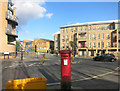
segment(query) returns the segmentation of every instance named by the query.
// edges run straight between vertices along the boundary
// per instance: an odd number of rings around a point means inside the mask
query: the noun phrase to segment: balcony
[[[86,45],[86,43],[84,41],[83,43],[79,43],[78,46],[78,48],[87,48]]]
[[[86,41],[87,40],[87,36],[79,36],[78,39],[78,41]]]
[[[18,18],[16,16],[12,15],[7,12],[6,13],[6,19],[11,21],[15,23],[17,26],[18,24]]]
[[[13,9],[11,3],[9,1],[8,8],[9,10],[13,12]]]
[[[6,29],[6,34],[11,36],[18,37],[18,31],[13,30],[11,29],[13,28],[8,25]]]

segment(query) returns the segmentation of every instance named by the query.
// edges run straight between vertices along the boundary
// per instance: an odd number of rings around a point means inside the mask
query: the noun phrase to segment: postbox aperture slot
[[[62,57],[68,57],[68,55],[62,55]]]

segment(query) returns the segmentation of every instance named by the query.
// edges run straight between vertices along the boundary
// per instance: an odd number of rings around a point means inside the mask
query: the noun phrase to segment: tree
[[[70,45],[72,48],[72,50],[75,56],[76,53],[77,43],[77,38],[75,38],[74,41],[70,41]]]
[[[16,42],[16,50],[19,49],[20,49],[20,43],[18,42]]]

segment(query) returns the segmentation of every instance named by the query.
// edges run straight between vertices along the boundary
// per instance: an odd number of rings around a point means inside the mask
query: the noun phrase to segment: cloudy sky
[[[14,7],[16,7],[16,10],[17,16],[19,19],[19,25],[17,28],[19,35],[18,39],[23,40],[32,40],[41,38],[45,38],[54,40],[53,34],[57,32],[58,34],[59,32],[59,27],[67,24],[71,24],[81,22],[79,23],[88,22],[100,21],[109,20],[114,20],[118,18],[118,3],[116,2],[46,2],[46,0],[14,0]]]

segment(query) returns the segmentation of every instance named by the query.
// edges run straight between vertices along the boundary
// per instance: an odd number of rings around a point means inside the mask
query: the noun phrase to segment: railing
[[[85,46],[78,46],[78,48],[88,48]]]
[[[9,45],[16,45],[14,43],[8,42]]]
[[[88,37],[84,36],[80,36],[77,38],[82,39],[86,39]]]
[[[6,13],[6,18],[17,23],[18,25],[18,18],[16,16],[12,15],[7,12]]]

